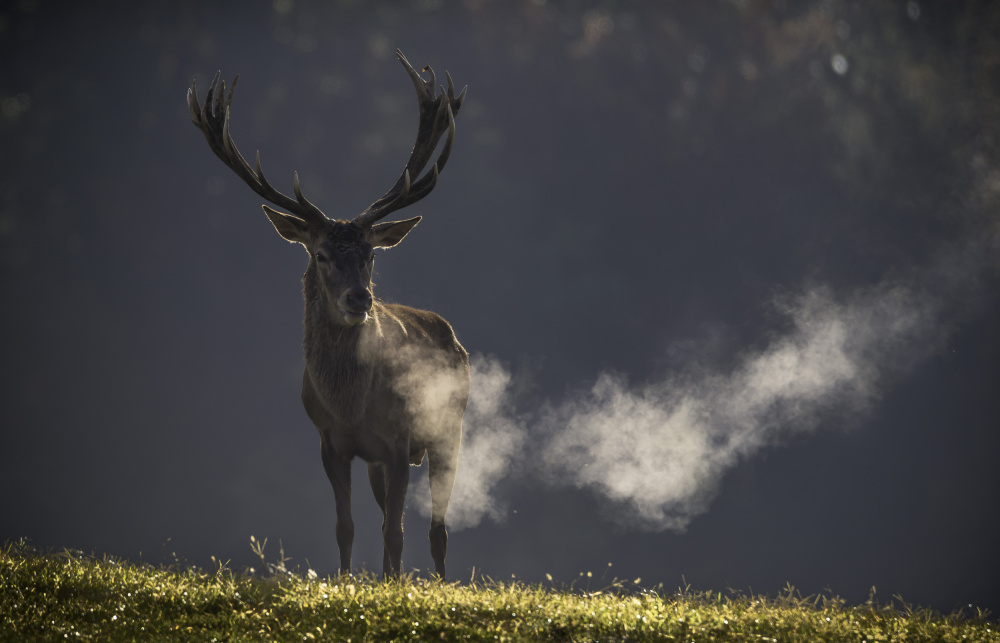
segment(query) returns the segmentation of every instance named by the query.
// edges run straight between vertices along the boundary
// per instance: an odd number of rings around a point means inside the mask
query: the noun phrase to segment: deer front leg
[[[407,449],[393,456],[392,461],[385,464],[386,497],[384,518],[382,530],[385,553],[383,572],[383,579],[400,577],[401,557],[404,543],[403,528],[403,517],[405,498],[409,480],[409,466]]]
[[[367,466],[369,481],[375,498],[383,516],[383,526],[386,522],[386,468],[380,463],[369,463]],[[388,569],[390,566],[388,550],[384,548],[383,563],[383,569]]]
[[[351,459],[342,456],[324,439],[322,446],[322,459],[325,470],[333,488],[337,513],[336,532],[336,537],[339,549],[342,574],[349,574],[351,570],[352,549],[354,536],[354,527],[351,504]]]

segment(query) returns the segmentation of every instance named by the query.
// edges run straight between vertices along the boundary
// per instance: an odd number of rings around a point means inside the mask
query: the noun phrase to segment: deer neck
[[[374,384],[377,367],[375,356],[377,352],[372,350],[372,342],[378,322],[378,304],[374,307],[365,323],[352,326],[346,326],[334,319],[320,288],[318,278],[311,269],[303,278],[305,303],[304,318],[304,352],[306,368],[313,383],[322,399],[337,402],[330,405],[331,409],[337,409],[351,420],[358,420],[363,416]]]

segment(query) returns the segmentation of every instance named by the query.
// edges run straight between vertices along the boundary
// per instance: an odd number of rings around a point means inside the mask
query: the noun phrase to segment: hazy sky
[[[392,51],[469,86],[452,155],[434,193],[397,217],[425,217],[403,243],[376,258],[377,296],[443,314],[474,358],[474,378],[448,558],[451,575],[571,582],[586,574],[716,590],[831,592],[858,603],[876,592],[945,610],[972,604],[1000,611],[1000,466],[1000,298],[998,294],[1000,151],[1000,12],[989,3],[823,2],[415,2],[65,3],[8,2],[0,12],[0,391],[1,537],[145,560],[252,565],[251,534],[322,573],[336,570],[333,495],[322,468],[316,433],[300,405],[303,251],[277,237],[255,194],[215,158],[188,116],[184,95],[193,78],[203,93],[215,72],[241,79],[232,110],[231,132],[247,157],[259,149],[269,181],[287,194],[296,169],[306,195],[332,217],[352,218],[391,185],[406,159],[417,126],[413,89]],[[355,567],[381,568],[380,517],[359,462],[355,467]],[[413,476],[403,566],[426,570],[430,565],[423,474]]]

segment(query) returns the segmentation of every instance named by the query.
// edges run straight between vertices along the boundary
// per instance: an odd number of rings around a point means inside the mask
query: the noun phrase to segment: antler
[[[321,223],[328,220],[321,210],[307,200],[302,194],[297,173],[293,174],[295,200],[279,192],[268,183],[262,171],[259,150],[256,159],[256,171],[251,167],[236,147],[229,130],[230,107],[239,76],[234,79],[229,94],[225,97],[225,81],[220,82],[221,72],[218,72],[209,88],[204,104],[200,107],[195,82],[188,91],[187,100],[194,124],[203,132],[213,152],[261,197],[311,223]]]
[[[455,118],[465,98],[467,87],[463,88],[458,96],[454,96],[454,86],[451,76],[446,72],[448,87],[446,95],[442,86],[440,95],[435,96],[436,75],[429,66],[422,70],[430,73],[431,81],[425,81],[398,48],[395,54],[410,76],[416,90],[419,106],[419,127],[414,147],[402,173],[390,190],[368,207],[364,212],[353,219],[354,223],[362,227],[368,227],[392,212],[417,202],[431,192],[436,184],[438,175],[444,168],[450,154],[455,134]],[[413,182],[426,165],[445,131],[449,133],[443,149],[430,172]]]

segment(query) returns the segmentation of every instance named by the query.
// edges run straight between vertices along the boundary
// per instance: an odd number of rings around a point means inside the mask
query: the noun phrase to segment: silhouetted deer
[[[350,571],[354,529],[351,508],[351,462],[356,455],[367,462],[370,484],[383,514],[384,577],[399,576],[403,543],[402,519],[410,465],[419,465],[427,453],[432,504],[430,546],[437,573],[444,579],[447,541],[445,518],[454,481],[462,433],[462,420],[469,394],[469,360],[450,325],[437,314],[372,299],[374,249],[396,246],[421,218],[378,223],[387,214],[416,202],[431,192],[450,155],[455,133],[454,119],[464,100],[466,88],[456,98],[453,83],[447,72],[448,90],[436,96],[434,71],[427,67],[431,80],[426,82],[397,49],[396,54],[414,83],[419,103],[419,127],[414,147],[401,175],[389,191],[351,221],[329,219],[301,194],[297,172],[294,179],[295,200],[275,190],[264,177],[258,151],[255,170],[248,164],[231,139],[229,114],[238,75],[227,96],[217,73],[203,105],[199,103],[194,82],[186,95],[194,123],[205,135],[213,152],[260,196],[292,214],[263,206],[266,215],[284,240],[302,244],[310,255],[304,278],[305,366],[302,393],[304,408],[320,433],[322,460],[335,494],[337,517],[336,534],[343,574]],[[445,131],[448,137],[432,169],[418,179]]]

